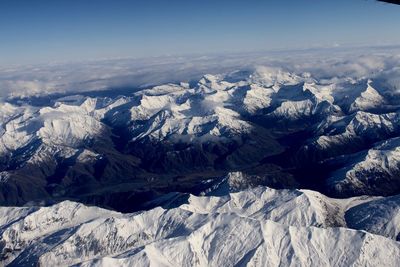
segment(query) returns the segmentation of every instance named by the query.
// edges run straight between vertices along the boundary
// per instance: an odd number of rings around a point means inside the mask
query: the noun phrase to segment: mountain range
[[[197,81],[165,84],[145,89],[118,91],[96,96],[72,93],[35,98],[10,97],[0,101],[0,211],[0,261],[11,266],[53,266],[58,264],[84,266],[259,266],[261,262],[276,266],[373,266],[378,262],[388,266],[398,266],[400,257],[399,233],[400,217],[400,100],[398,91],[382,79],[344,77],[333,79],[314,78],[310,73],[294,73],[275,68],[260,68],[253,71],[236,71],[215,75],[205,75]]]

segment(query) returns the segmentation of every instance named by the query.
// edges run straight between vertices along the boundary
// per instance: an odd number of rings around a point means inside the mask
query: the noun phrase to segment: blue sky
[[[343,46],[400,44],[400,6],[379,3],[372,0],[289,0],[244,0],[238,1],[212,0],[145,0],[141,1],[129,0],[71,0],[67,1],[59,0],[1,0],[0,5],[0,65],[53,62],[120,57],[146,57],[172,54],[213,53],[307,48],[332,46],[339,44]]]

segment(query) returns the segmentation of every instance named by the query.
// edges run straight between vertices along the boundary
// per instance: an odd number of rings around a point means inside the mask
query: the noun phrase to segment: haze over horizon
[[[319,1],[303,0],[294,2],[276,1],[194,1],[115,1],[29,1],[18,0],[0,2],[0,32],[3,38],[0,43],[0,66],[61,61],[71,61],[121,57],[148,57],[172,54],[177,55],[197,53],[213,53],[259,51],[278,49],[300,49],[343,46],[391,45],[400,44],[400,36],[397,28],[400,23],[400,7],[372,1],[357,0],[351,1]]]

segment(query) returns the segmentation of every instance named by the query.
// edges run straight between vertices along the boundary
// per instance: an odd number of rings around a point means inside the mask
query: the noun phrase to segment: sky
[[[141,0],[108,0],[0,0],[0,66],[53,62],[74,61],[127,57],[131,58],[170,55],[221,53],[294,49],[337,46],[368,46],[400,44],[400,6],[380,3],[372,0],[246,0]]]

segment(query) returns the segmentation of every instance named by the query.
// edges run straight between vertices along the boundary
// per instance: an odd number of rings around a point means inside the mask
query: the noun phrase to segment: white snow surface
[[[369,188],[371,183],[379,182],[379,179],[384,179],[387,177],[397,177],[400,172],[400,138],[396,137],[377,144],[375,146],[368,150],[354,155],[354,159],[348,162],[344,168],[334,171],[328,182],[338,188],[345,187],[351,187],[354,189],[361,188]]]
[[[324,147],[361,134],[382,129],[393,130],[400,119],[399,113],[375,114],[367,112],[371,109],[377,108],[386,101],[372,86],[372,80],[349,82],[345,79],[328,83],[316,80],[308,76],[300,76],[278,68],[258,67],[251,73],[244,75],[238,71],[221,75],[205,75],[195,84],[190,86],[186,83],[166,84],[135,92],[129,96],[112,98],[100,97],[66,96],[57,100],[54,105],[43,107],[34,107],[27,105],[18,106],[5,102],[0,102],[0,155],[5,155],[39,141],[50,146],[77,148],[89,141],[104,135],[108,128],[103,121],[107,121],[113,126],[129,127],[133,135],[132,142],[147,138],[159,142],[193,142],[228,141],[258,130],[256,125],[246,118],[269,110],[265,117],[293,121],[319,116],[326,118],[317,130],[323,133],[315,144]],[[362,88],[352,104],[338,100],[348,98],[347,94],[351,93],[354,86]],[[334,134],[323,132],[327,128],[336,127],[339,122],[346,125],[344,132]],[[352,114],[344,116],[343,109],[348,109]],[[336,122],[331,120],[339,115]]]
[[[374,89],[370,83],[372,81],[368,81],[367,89],[360,94],[351,105],[350,108],[351,111],[362,110],[366,110],[375,109],[380,107],[385,104],[384,98]]]
[[[385,198],[361,197],[346,199],[332,199],[311,190],[276,190],[260,187],[219,196],[189,196],[187,202],[176,208],[158,208],[132,214],[124,214],[68,201],[62,202],[49,207],[0,207],[0,265],[22,266],[36,264],[43,266],[186,266],[400,266],[399,219],[399,196]],[[279,69],[261,67],[245,77],[236,72],[225,75],[205,75],[193,86],[186,83],[161,85],[133,93],[129,96],[112,98],[71,96],[58,99],[53,106],[38,107],[0,102],[0,159],[10,157],[19,149],[33,154],[28,157],[29,162],[40,162],[55,155],[68,158],[78,153],[77,160],[83,163],[100,156],[85,147],[86,143],[100,139],[112,147],[110,130],[105,121],[118,126],[129,127],[133,134],[132,142],[148,138],[160,142],[202,142],[231,140],[250,133],[257,127],[244,117],[262,114],[267,117],[296,121],[323,114],[328,114],[315,130],[319,135],[308,145],[328,150],[364,136],[378,137],[383,133],[396,133],[400,124],[400,113],[395,111],[379,114],[371,113],[386,102],[371,81],[337,80],[319,81],[306,74],[302,76]],[[392,138],[374,146],[331,178],[354,187],[367,185],[364,173],[372,171],[391,176],[400,173],[400,143],[398,138]],[[244,184],[241,173],[230,173],[230,187]],[[8,181],[9,173],[0,171],[0,184]]]
[[[16,266],[38,263],[42,266],[205,266],[373,266],[381,265],[397,267],[400,263],[400,243],[384,236],[390,236],[393,232],[392,225],[399,219],[393,217],[393,212],[384,213],[378,220],[370,220],[362,214],[369,213],[363,206],[368,205],[389,205],[394,210],[399,207],[400,203],[383,199],[362,197],[342,200],[327,198],[319,193],[307,190],[276,190],[269,188],[259,187],[219,197],[213,196],[198,197],[190,195],[186,203],[176,208],[166,209],[160,207],[128,215],[67,201],[48,207],[14,208],[0,208],[2,217],[0,221],[2,252],[1,263]],[[344,215],[350,210],[357,215],[352,216]],[[347,229],[347,225],[351,225],[358,230]],[[358,217],[363,217],[364,223],[357,221]],[[386,228],[385,220],[392,222]],[[362,230],[371,230],[374,234]]]

